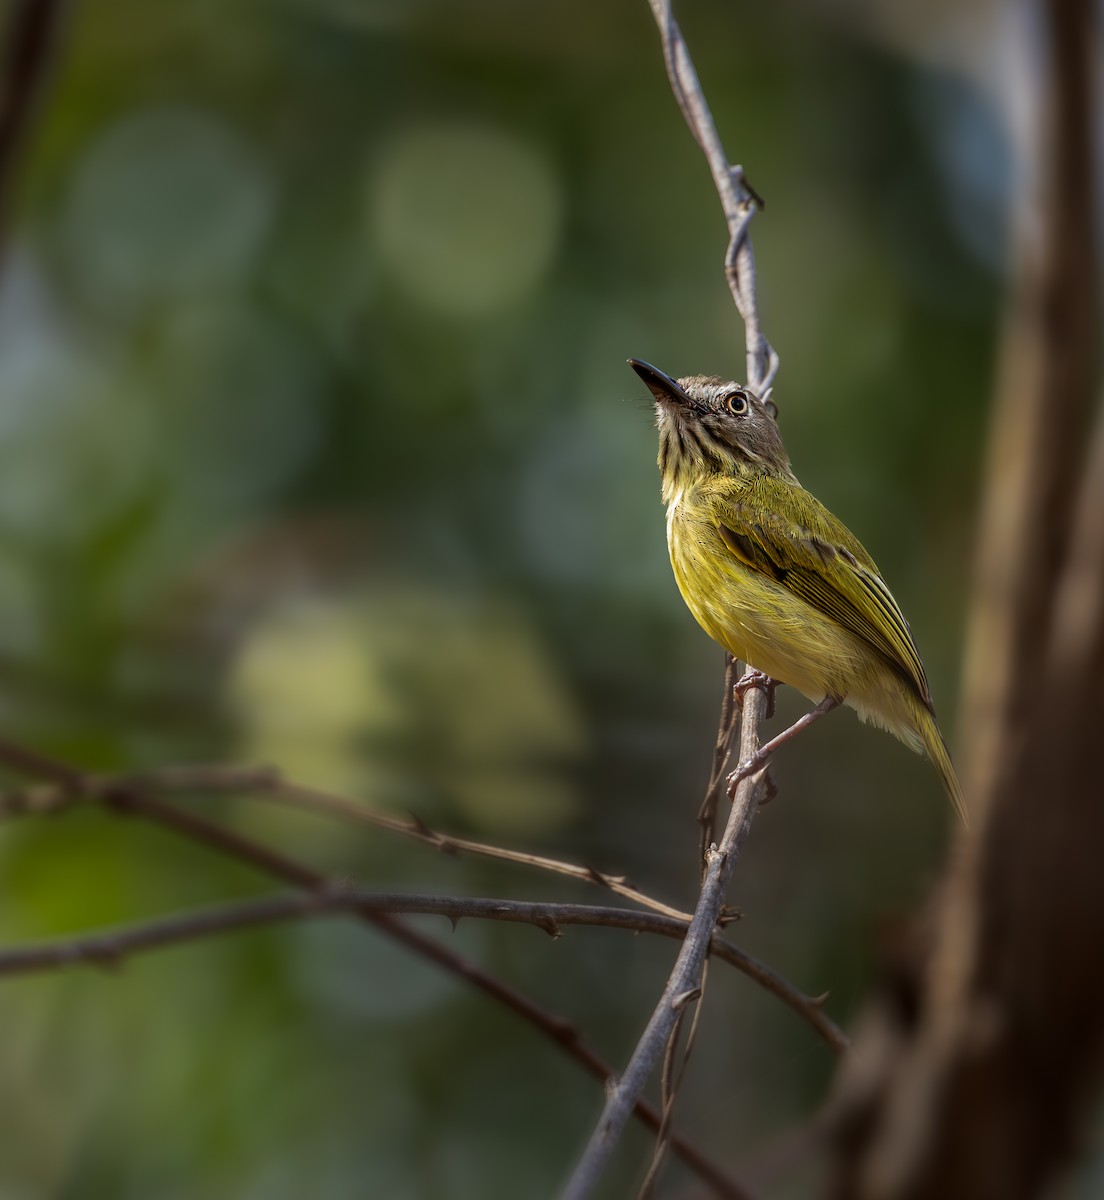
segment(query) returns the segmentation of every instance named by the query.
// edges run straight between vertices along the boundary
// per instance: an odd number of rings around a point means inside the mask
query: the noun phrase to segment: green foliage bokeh
[[[190,761],[275,762],[294,777],[459,832],[597,865],[685,905],[696,890],[696,815],[714,734],[722,658],[682,608],[666,562],[650,409],[624,359],[638,355],[673,373],[742,374],[742,333],[721,273],[725,230],[705,166],[670,96],[647,4],[558,0],[542,6],[388,0],[180,0],[170,5],[105,0],[75,5],[25,158],[0,285],[0,655],[4,725],[10,734],[98,771]],[[602,1091],[513,1015],[351,922],[334,919],[211,941],[138,959],[113,974],[82,970],[3,983],[0,1086],[11,1101],[0,1130],[0,1196],[8,1198],[365,1196],[491,1200],[552,1194],[597,1113]],[[807,6],[688,3],[682,17],[723,137],[769,205],[754,224],[763,324],[783,359],[775,396],[797,473],[868,544],[910,617],[947,727],[951,721],[998,278],[1005,149],[982,98]],[[758,819],[731,898],[747,913],[734,936],[847,1019],[869,978],[878,928],[924,894],[949,817],[935,774],[890,740],[841,713],[788,749],[775,768],[781,795]],[[90,811],[2,828],[3,942],[13,944],[260,892],[272,882],[141,824]],[[787,1010],[718,968],[680,1122],[720,1160],[738,1165],[814,1109],[831,1070],[830,1054]],[[576,1023],[615,1064],[623,1061],[662,981],[673,947],[598,929],[552,942],[533,929],[424,926]],[[460,859],[244,800],[193,799],[202,809],[362,886],[601,900],[551,877]],[[619,1164],[623,1188],[646,1141],[634,1133]],[[780,717],[800,712],[800,698],[781,695]]]

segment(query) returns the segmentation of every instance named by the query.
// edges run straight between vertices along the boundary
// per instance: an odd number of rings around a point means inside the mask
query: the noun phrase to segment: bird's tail
[[[949,798],[964,826],[969,827],[968,816],[959,781],[947,747],[933,715],[924,709],[919,724],[919,729],[927,755],[937,769]]]

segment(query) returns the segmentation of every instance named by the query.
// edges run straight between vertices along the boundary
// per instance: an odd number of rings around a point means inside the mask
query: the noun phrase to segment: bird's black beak
[[[686,393],[678,382],[653,366],[641,360],[629,358],[628,363],[646,385],[658,402],[683,406],[695,407],[694,402]]]

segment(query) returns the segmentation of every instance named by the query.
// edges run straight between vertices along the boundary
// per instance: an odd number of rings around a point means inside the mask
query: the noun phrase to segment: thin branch
[[[67,0],[22,0],[14,10],[6,33],[0,79],[0,253],[5,237],[16,163],[40,96]]]
[[[265,791],[281,782],[279,772],[272,767],[230,766],[222,764],[196,764],[167,766],[150,771],[100,775],[75,771],[69,776],[54,773],[65,769],[65,764],[56,762],[23,745],[0,739],[0,761],[21,773],[45,776],[51,781],[0,791],[0,818],[28,815],[55,815],[77,805],[102,801],[106,796],[131,789],[164,793],[244,793]]]
[[[83,963],[115,965],[134,953],[252,926],[340,912],[439,915],[455,924],[466,918],[532,925],[557,938],[569,926],[608,927],[678,939],[685,935],[687,922],[661,915],[614,907],[551,902],[530,902],[507,899],[366,891],[330,883],[305,895],[277,896],[216,906],[103,932],[28,947],[0,950],[0,977]],[[821,1010],[817,999],[805,995],[752,956],[718,934],[711,939],[710,954],[748,975],[789,1005],[837,1053],[847,1048],[847,1037]]]
[[[264,789],[274,798],[300,809],[330,814],[412,838],[448,854],[469,854],[511,862],[592,883],[654,911],[688,923],[692,916],[635,888],[625,877],[612,875],[590,867],[442,833],[433,829],[417,818],[402,818],[378,812],[339,796],[297,784],[279,781]]]
[[[662,1123],[657,1133],[651,1160],[644,1178],[636,1194],[636,1200],[653,1200],[655,1189],[666,1161],[670,1145],[670,1122],[673,1118],[674,1106],[682,1073],[680,1069],[679,1047],[686,1010],[682,1007],[664,1051],[660,1075],[660,1108]],[[696,1013],[700,1013],[702,1007],[696,1003],[702,995],[700,990],[692,994]]]
[[[738,697],[736,688],[739,677],[739,662],[734,656],[726,652],[723,693],[710,776],[698,818],[701,838],[700,855],[703,870],[708,849],[718,836],[717,817],[720,801],[726,793],[725,783],[739,719]]]
[[[377,916],[373,921],[416,954],[437,963],[449,972],[465,978],[553,1040],[570,1057],[600,1083],[605,1084],[613,1073],[613,1067],[582,1040],[577,1029],[571,1022],[544,1008],[527,996],[405,924],[384,916]],[[747,1192],[682,1134],[675,1134],[670,1139],[672,1148],[682,1161],[723,1200],[749,1200]],[[634,1108],[635,1117],[657,1135],[662,1127],[661,1115],[652,1105],[641,1097]]]
[[[602,1116],[563,1194],[563,1200],[583,1200],[592,1195],[637,1099],[639,1098],[674,1029],[685,997],[701,987],[703,966],[728,884],[763,790],[765,766],[760,766],[740,779],[720,846],[711,848],[706,875],[693,920],[686,933],[680,952],[662,995],[622,1077],[611,1087]],[[742,761],[751,761],[758,750],[758,728],[767,708],[766,686],[755,685],[745,695],[740,747]]]
[[[581,1039],[574,1025],[458,954],[386,913],[356,912],[356,916],[419,955],[468,982],[515,1013],[554,1042],[593,1077],[604,1083],[614,1069]],[[111,811],[150,820],[223,855],[252,865],[265,874],[301,888],[315,896],[327,894],[335,886],[326,877],[246,837],[145,794],[140,784],[132,780],[128,787],[95,798]],[[0,738],[0,761],[22,772],[34,774],[79,796],[87,795],[90,779],[69,764]],[[717,1195],[735,1200],[743,1200],[747,1193],[681,1135],[671,1138],[672,1147],[686,1165],[713,1188]],[[661,1117],[654,1107],[641,1099],[633,1109],[637,1118],[655,1132],[661,1128]]]
[[[368,891],[332,883],[309,894],[282,895],[215,906],[100,933],[59,940],[37,946],[0,951],[0,976],[84,962],[115,963],[135,952],[203,937],[214,932],[232,932],[244,927],[341,912],[404,915],[428,915],[445,917],[455,926],[461,919],[478,919],[535,926],[556,939],[567,926],[611,927],[681,939],[686,924],[663,916],[616,907],[418,893]],[[716,956],[740,966],[743,954],[723,939],[717,939]]]
[[[404,821],[377,815],[348,800],[282,781],[276,769],[204,764],[164,767],[149,772],[114,775],[83,775],[28,748],[0,739],[0,760],[20,770],[51,774],[57,781],[0,792],[0,816],[31,815],[55,815],[77,804],[109,802],[116,807],[128,804],[135,793],[208,791],[215,792],[301,793],[326,799],[320,810],[365,819],[368,823],[407,834],[447,850],[453,846],[563,873],[608,887],[625,881],[593,869],[451,837],[420,827],[408,827]],[[764,963],[718,935],[711,952],[732,965],[790,1007],[836,1051],[847,1049],[846,1035],[820,1010],[820,1001],[808,996]],[[650,924],[645,914],[616,909],[607,911],[628,914],[620,927],[680,938],[692,918],[628,886],[614,889],[668,919]],[[606,911],[596,906],[579,906],[579,911]],[[723,911],[719,924],[726,923]]]
[[[663,902],[634,887],[624,876],[611,875],[595,868],[446,834],[432,828],[418,818],[404,818],[382,813],[356,801],[282,778],[278,770],[271,767],[243,767],[212,764],[161,767],[147,772],[82,777],[79,791],[62,784],[35,785],[0,793],[0,816],[56,813],[78,803],[86,803],[134,786],[159,793],[212,792],[260,795],[302,811],[328,815],[406,836],[447,854],[469,854],[511,862],[592,883],[659,913],[688,922],[692,915]]]
[[[764,743],[728,777],[727,785],[730,792],[734,791],[741,780],[757,772],[768,764],[770,758],[776,751],[806,729],[840,706],[841,700],[833,696],[827,696],[819,703],[770,740]],[[772,681],[764,678],[764,683],[768,691],[768,706],[769,704],[769,689],[774,686]],[[742,686],[747,687],[746,681]]]
[[[662,40],[665,63],[672,90],[691,132],[705,155],[724,213],[730,238],[725,260],[725,274],[732,296],[745,326],[748,386],[762,395],[770,388],[779,366],[779,358],[761,331],[757,309],[755,260],[748,234],[748,227],[756,211],[764,204],[745,179],[742,167],[731,164],[725,153],[689,52],[672,12],[670,0],[649,0]]]
[[[0,738],[0,761],[14,771],[49,781],[49,792],[60,796],[64,802],[57,807],[63,807],[83,797],[89,779],[84,773],[66,763],[19,743]]]
[[[704,993],[709,967],[708,959],[703,966],[701,986],[697,991],[689,994],[680,1008],[678,1021],[666,1048],[661,1075],[661,1108],[663,1123],[658,1133],[651,1163],[645,1178],[640,1187],[637,1200],[651,1200],[670,1147],[669,1129],[673,1121],[675,1105],[699,1031],[703,1007],[701,1000]],[[694,1012],[684,1048],[679,1052],[682,1026],[689,1004],[693,1004]]]

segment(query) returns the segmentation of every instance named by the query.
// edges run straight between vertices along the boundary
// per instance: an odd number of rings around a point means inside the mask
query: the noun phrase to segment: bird
[[[732,655],[816,702],[833,701],[855,708],[860,718],[884,729],[931,760],[957,813],[965,824],[966,810],[958,778],[938,725],[927,676],[908,623],[870,554],[844,524],[798,482],[778,428],[776,404],[739,383],[704,374],[675,379],[640,359],[627,360],[654,397],[659,440],[659,463],[671,566],[683,600],[703,629]]]

